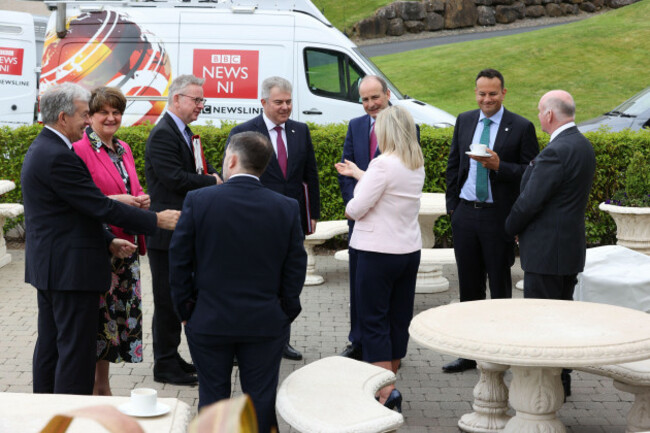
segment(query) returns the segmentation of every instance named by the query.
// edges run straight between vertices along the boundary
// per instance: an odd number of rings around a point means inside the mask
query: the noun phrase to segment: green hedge
[[[623,186],[624,173],[634,150],[650,150],[650,131],[633,132],[625,131],[617,133],[598,132],[585,134],[594,145],[597,158],[597,168],[586,217],[587,237],[589,245],[611,244],[615,242],[616,229],[613,220],[598,209],[598,204],[612,196],[615,191]],[[319,171],[321,198],[322,220],[343,219],[344,210],[335,170],[333,165],[340,159],[347,126],[343,124],[324,126],[310,125]],[[40,131],[41,125],[13,129],[0,128],[0,178],[14,181],[17,186],[15,190],[0,197],[0,202],[22,202],[20,186],[20,172],[24,155],[30,143]],[[453,128],[437,129],[425,126],[421,129],[421,140],[426,162],[426,177],[424,191],[429,192],[445,192],[445,169]],[[218,128],[210,126],[193,126],[193,131],[201,135],[206,158],[216,166],[220,164],[226,138],[233,125],[229,124]],[[145,184],[144,167],[144,145],[152,126],[138,126],[121,129],[117,135],[132,147],[141,182]],[[449,220],[444,216],[438,220],[435,229],[438,245],[451,246]],[[549,135],[539,132],[538,137],[542,147],[547,144]],[[22,219],[7,222],[6,230]]]

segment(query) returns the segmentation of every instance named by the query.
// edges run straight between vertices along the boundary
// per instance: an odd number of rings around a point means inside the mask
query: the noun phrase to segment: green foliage
[[[350,33],[353,26],[357,22],[374,14],[377,9],[393,2],[393,0],[372,0],[352,1],[330,0],[312,0],[314,4],[327,18],[332,24],[341,31]]]
[[[627,131],[611,133],[604,130],[585,134],[594,146],[596,157],[596,172],[590,196],[586,217],[587,240],[590,245],[611,244],[615,243],[616,226],[610,216],[598,209],[598,204],[611,198],[615,192],[625,186],[625,172],[633,167],[638,169],[636,178],[645,183],[645,191],[647,195],[649,179],[646,172],[649,165],[650,133],[646,131],[633,132]],[[334,164],[340,160],[347,127],[344,123],[324,126],[309,124],[315,150],[319,173],[321,197],[321,220],[344,219],[344,210]],[[42,126],[37,125],[15,129],[0,128],[0,178],[14,181],[17,186],[15,190],[0,197],[0,202],[21,203],[20,172],[25,153],[33,140],[40,131]],[[448,155],[453,132],[453,128],[437,129],[422,125],[421,132],[421,142],[425,160],[426,177],[424,187],[424,192],[442,192],[446,191],[445,174]],[[201,136],[206,158],[215,168],[220,169],[226,139],[233,124],[227,124],[219,128],[212,126],[193,126],[193,131]],[[146,189],[144,170],[144,152],[146,140],[151,129],[151,125],[121,128],[117,136],[128,143],[133,151],[140,179]],[[448,217],[438,218],[434,231],[438,246],[451,246],[451,233]],[[547,144],[549,136],[540,132],[538,138],[542,147]],[[6,230],[22,219],[18,218],[7,222]],[[642,159],[633,157],[637,150],[644,150]]]
[[[646,149],[635,150],[630,160],[624,175],[624,189],[617,190],[609,203],[622,206],[641,207],[650,207],[650,176],[649,172],[650,162],[650,155]]]

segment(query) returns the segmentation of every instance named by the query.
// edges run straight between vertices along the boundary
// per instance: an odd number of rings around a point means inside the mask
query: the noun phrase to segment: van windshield
[[[392,94],[398,99],[405,99],[401,92],[397,88],[383,73],[375,64],[358,49],[358,47],[351,48],[356,52],[358,56],[364,60],[375,76],[376,75],[380,76],[386,81],[389,88]]]

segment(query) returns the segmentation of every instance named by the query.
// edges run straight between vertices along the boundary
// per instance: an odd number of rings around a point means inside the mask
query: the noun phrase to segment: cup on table
[[[136,388],[131,391],[131,399],[130,401],[132,410],[137,413],[151,413],[155,411],[157,406],[157,390],[150,388]]]
[[[488,145],[475,143],[470,145],[470,149],[472,153],[479,155],[483,155],[487,154],[487,146]]]

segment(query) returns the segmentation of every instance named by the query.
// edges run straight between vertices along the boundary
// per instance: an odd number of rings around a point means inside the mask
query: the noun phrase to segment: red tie
[[[376,152],[377,146],[377,138],[374,130],[375,124],[374,122],[373,124],[370,133],[370,158],[368,159],[372,160],[373,159]]]
[[[286,178],[287,174],[287,154],[285,144],[282,137],[282,132],[283,128],[281,126],[277,126],[273,128],[277,133],[277,159],[280,167],[282,171],[284,177]]]

